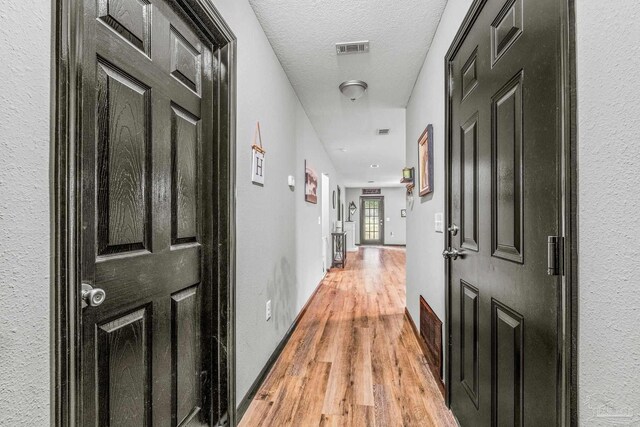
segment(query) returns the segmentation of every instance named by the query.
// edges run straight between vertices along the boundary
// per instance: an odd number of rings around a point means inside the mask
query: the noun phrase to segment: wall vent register
[[[369,41],[357,41],[359,42],[354,42],[336,43],[336,51],[337,55],[358,54],[365,53],[369,53]]]

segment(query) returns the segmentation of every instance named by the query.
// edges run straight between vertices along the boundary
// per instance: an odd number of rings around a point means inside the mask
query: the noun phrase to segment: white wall
[[[221,0],[213,2],[237,37],[237,207],[237,236],[236,329],[237,403],[242,399],[291,323],[296,299],[295,254],[295,214],[294,193],[287,187],[287,176],[295,173],[295,122],[297,99],[286,77],[247,1]],[[261,123],[262,137],[265,150],[265,187],[252,184],[250,177],[252,139],[257,121]],[[265,321],[265,303],[272,299],[272,321]]]
[[[4,58],[0,72],[0,426],[43,425],[49,425],[49,294],[50,284],[49,255],[50,251],[49,180],[49,141],[50,43],[51,2],[3,2],[3,9],[0,15],[0,57]]]
[[[444,234],[434,232],[434,217],[436,213],[443,213],[445,200],[444,187],[445,102],[444,95],[444,57],[473,0],[449,0],[446,7],[422,69],[407,107],[407,145],[406,149],[408,166],[418,168],[417,143],[419,137],[429,123],[433,124],[434,146],[434,192],[421,198],[415,189],[413,201],[407,204],[407,306],[413,319],[417,321],[419,317],[419,295],[424,296],[441,320],[445,323],[445,304],[444,265],[441,254],[444,247]],[[446,334],[443,342],[446,350]],[[442,331],[446,331],[445,324]]]
[[[329,219],[329,230],[333,231],[335,222],[337,218],[337,206],[333,209],[332,200],[333,192],[339,184],[342,188],[342,179],[335,169],[329,157],[304,111],[300,108],[297,115],[297,127],[296,194],[296,245],[297,261],[298,295],[295,307],[296,313],[301,309],[324,276],[322,261],[322,227],[319,221],[322,214],[321,196],[324,190],[321,177],[323,173],[328,175],[330,184],[329,192],[330,196]],[[304,166],[305,159],[316,171],[320,187],[318,191],[318,204],[312,204],[305,201],[304,196],[304,181],[305,177]],[[331,264],[330,254],[327,263]],[[330,240],[328,248],[332,248]],[[344,204],[344,191],[342,197]]]
[[[640,222],[640,86],[636,83],[640,66],[640,3],[636,0],[621,0],[616,2],[576,1],[577,44],[579,201],[579,368],[579,408],[580,426],[614,425],[613,415],[633,414],[632,418],[619,418],[619,425],[631,425],[624,420],[640,422]]]
[[[294,319],[323,276],[322,265],[321,227],[319,223],[321,204],[312,205],[304,201],[304,158],[314,164],[319,177],[322,172],[330,174],[333,186],[341,182],[269,43],[247,0],[214,0],[213,2],[238,38],[237,117],[237,232],[236,334],[237,404],[241,401],[278,344],[292,324]],[[250,177],[251,143],[256,121],[260,121],[264,146],[266,151],[264,188],[252,184]],[[272,318],[268,323],[265,319],[265,305],[267,300],[272,300]],[[294,192],[286,185],[289,174],[297,178]]]
[[[403,187],[389,187],[385,188],[381,188],[381,194],[384,198],[384,224],[385,238],[384,243],[388,245],[406,245],[406,218],[401,217],[401,209],[406,209],[407,205],[406,200],[406,189]],[[360,244],[360,217],[361,211],[360,198],[362,195],[362,188],[347,188],[346,194],[345,211],[345,221],[348,217],[348,210],[350,202],[354,202],[357,207],[357,213],[351,218],[355,224],[355,230],[356,236],[355,240],[356,244]]]

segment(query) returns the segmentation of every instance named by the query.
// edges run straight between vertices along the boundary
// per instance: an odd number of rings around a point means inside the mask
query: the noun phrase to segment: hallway
[[[345,270],[334,269],[327,274],[288,343],[239,424],[244,427],[265,426],[415,426],[456,426],[455,421],[447,408],[423,356],[404,312],[405,302],[405,249],[394,248],[362,247],[356,253],[349,253]]]

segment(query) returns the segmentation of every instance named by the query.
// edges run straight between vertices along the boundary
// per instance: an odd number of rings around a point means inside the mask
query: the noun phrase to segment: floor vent
[[[369,41],[361,41],[359,42],[337,43],[336,46],[336,51],[338,55],[354,54],[363,53],[369,53]]]
[[[423,297],[421,295],[420,300],[420,334],[426,345],[427,351],[425,355],[433,373],[437,380],[441,381],[443,370],[442,335],[442,322],[435,313]]]

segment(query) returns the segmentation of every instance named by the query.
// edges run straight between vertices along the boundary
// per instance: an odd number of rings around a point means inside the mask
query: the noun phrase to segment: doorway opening
[[[365,245],[384,245],[385,236],[384,227],[384,196],[380,197],[361,197],[360,240],[360,244]]]
[[[331,266],[330,264],[331,256],[331,220],[330,216],[331,192],[329,175],[322,173],[321,178],[321,236],[323,272],[327,272]]]

